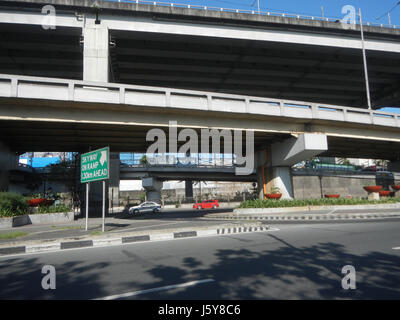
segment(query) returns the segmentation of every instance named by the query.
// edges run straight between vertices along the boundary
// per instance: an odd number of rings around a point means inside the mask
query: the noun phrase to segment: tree
[[[351,164],[349,160],[346,158],[338,158],[338,164],[346,165],[350,165]]]
[[[147,166],[149,163],[146,155],[143,155],[141,159],[140,160],[140,164],[143,165]]]

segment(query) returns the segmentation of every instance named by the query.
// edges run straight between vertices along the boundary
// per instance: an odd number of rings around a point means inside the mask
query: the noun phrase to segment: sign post
[[[104,179],[103,181],[103,193],[102,210],[102,232],[105,232],[105,192],[106,184]]]
[[[103,189],[102,216],[103,220],[102,225],[102,230],[104,233],[105,227],[105,180],[109,179],[109,146],[101,149],[95,150],[85,154],[82,154],[81,159],[81,183],[86,183],[86,226],[85,230],[88,231],[88,223],[89,201],[89,183],[96,181],[103,181]]]
[[[85,229],[87,232],[88,228],[88,219],[89,203],[89,191],[90,191],[89,187],[89,183],[86,183],[86,211],[85,209],[86,213],[86,217],[85,221],[86,219],[85,226],[86,226]]]

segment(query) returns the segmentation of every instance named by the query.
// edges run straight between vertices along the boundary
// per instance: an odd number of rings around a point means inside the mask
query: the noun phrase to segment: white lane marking
[[[400,250],[400,247],[394,247],[391,249],[396,250]]]
[[[122,294],[107,296],[102,298],[94,299],[97,300],[113,300],[123,298],[130,297],[153,292],[170,290],[171,289],[182,288],[186,287],[193,286],[204,283],[212,282],[215,280],[211,279],[203,279],[205,280],[200,280],[179,284],[166,286],[155,288],[145,290],[130,292]]]

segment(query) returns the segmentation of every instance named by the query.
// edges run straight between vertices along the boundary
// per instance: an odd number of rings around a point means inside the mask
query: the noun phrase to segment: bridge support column
[[[292,199],[294,196],[292,178],[291,174],[290,167],[287,166],[283,167],[273,167],[269,166],[263,167],[261,166],[257,168],[257,178],[258,192],[258,196],[260,200],[266,199],[266,194],[273,192],[275,188],[279,188],[279,193],[282,193],[282,199]]]
[[[294,196],[291,172],[291,166],[299,162],[319,154],[328,149],[326,136],[322,134],[303,133],[296,137],[290,138],[282,142],[273,144],[264,150],[256,152],[255,159],[257,170],[258,194],[260,199],[264,199],[267,193],[273,192],[275,187],[280,189],[276,192],[282,193],[282,199],[292,199]]]
[[[83,58],[83,80],[87,81],[108,82],[109,78],[109,33],[108,28],[101,25],[91,25],[85,27],[83,30],[84,43]]]
[[[193,182],[190,180],[186,180],[185,183],[185,198],[191,200],[193,199]]]
[[[110,152],[110,176],[108,188],[108,197],[110,201],[110,207],[113,208],[117,206],[118,208],[119,204],[119,196],[120,174],[120,154],[118,153]]]
[[[11,151],[7,146],[0,141],[0,192],[4,191],[8,191],[9,187],[10,171],[11,170],[16,168],[18,164],[18,158],[16,154],[12,152]]]
[[[146,200],[149,201],[157,202],[157,203],[161,204],[161,191],[163,183],[162,181],[156,178],[152,177],[145,177],[147,178],[142,178],[142,185],[143,187],[146,191]]]
[[[393,172],[400,172],[400,160],[398,161],[392,161],[389,163],[389,167],[388,169]]]

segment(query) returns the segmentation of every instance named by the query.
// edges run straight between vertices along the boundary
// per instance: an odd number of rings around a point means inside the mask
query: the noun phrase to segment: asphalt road
[[[97,298],[122,299],[332,299],[400,299],[400,221],[375,221],[373,222],[281,225],[273,224],[278,230],[268,232],[134,244],[101,248],[77,249],[59,252],[0,258],[0,299],[93,299]],[[356,290],[343,290],[341,268],[346,265],[354,265],[356,272]],[[44,265],[53,265],[56,271],[56,290],[43,290],[41,284],[43,275],[41,271]]]

